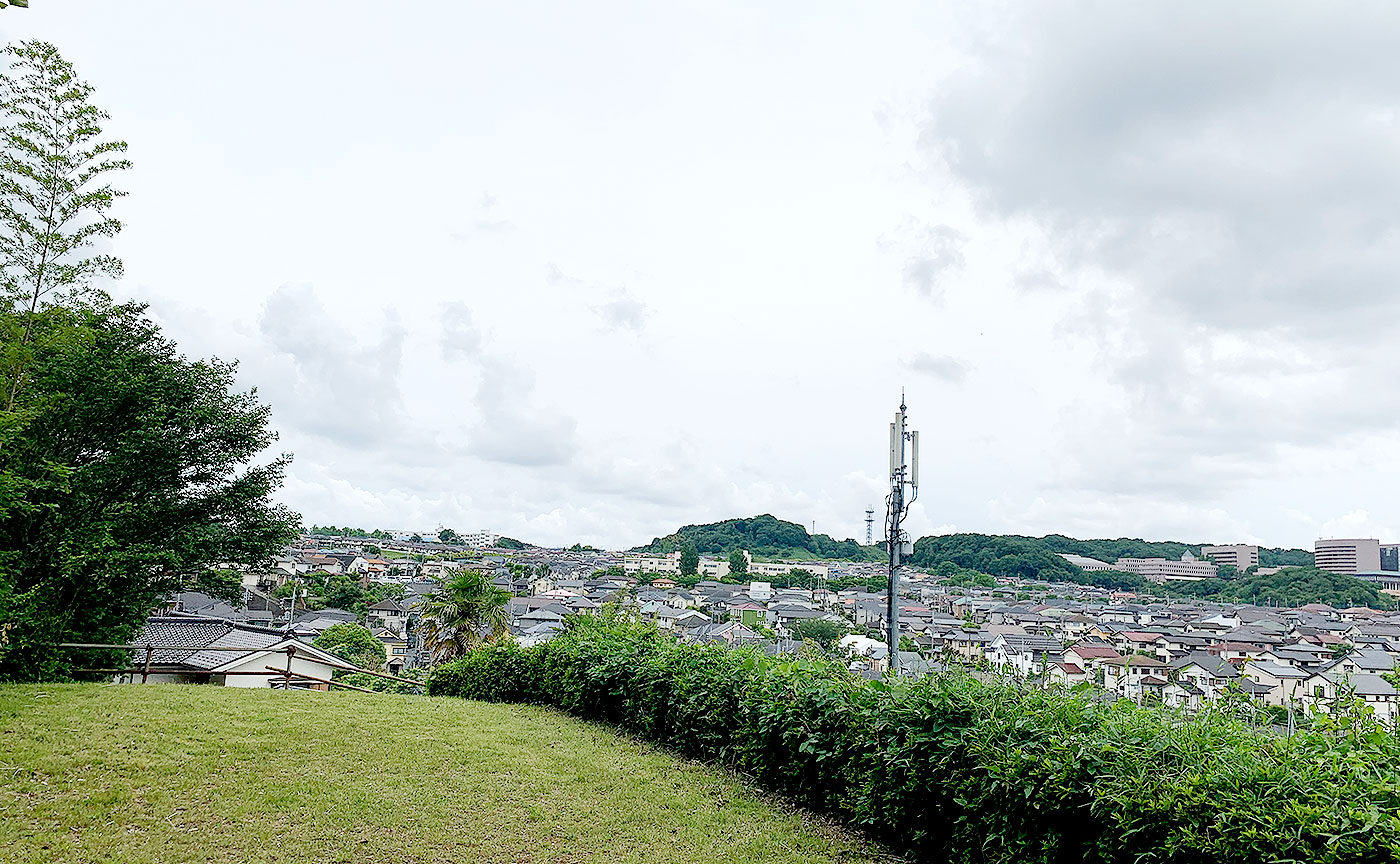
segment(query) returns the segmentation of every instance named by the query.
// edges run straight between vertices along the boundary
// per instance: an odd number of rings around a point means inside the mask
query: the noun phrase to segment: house
[[[1218,656],[1199,652],[1195,652],[1178,658],[1172,664],[1172,677],[1180,687],[1185,687],[1189,684],[1202,692],[1206,700],[1213,701],[1223,695],[1227,689],[1239,681],[1240,673],[1237,667]]]
[[[327,685],[310,679],[330,679],[337,666],[344,665],[345,661],[279,630],[202,617],[164,616],[150,618],[132,644],[143,648],[148,645],[157,649],[151,654],[146,683],[198,683],[247,688],[283,688],[287,680],[285,671],[270,671],[269,666],[277,670],[286,670],[290,661],[291,685],[294,689],[327,689]],[[118,676],[118,683],[140,683],[144,677],[140,673]],[[145,651],[139,650],[133,653],[133,668],[145,668]]]
[[[1050,663],[1047,673],[1048,681],[1070,687],[1090,680],[1089,674],[1081,667],[1073,663],[1061,661]]]
[[[1166,677],[1171,665],[1155,658],[1137,655],[1126,657],[1101,659],[1100,665],[1104,672],[1104,687],[1110,691],[1127,698],[1137,698],[1148,693],[1160,694],[1161,690],[1167,684]],[[1154,679],[1149,684],[1143,684],[1146,678]]]
[[[1339,696],[1359,700],[1373,710],[1375,718],[1394,725],[1400,717],[1400,695],[1390,682],[1378,675],[1367,673],[1348,673],[1335,669],[1330,671],[1314,673],[1305,681],[1299,692],[1300,699],[1310,702],[1320,711],[1330,712]]]
[[[1243,676],[1269,689],[1262,696],[1262,701],[1266,704],[1280,706],[1299,701],[1303,693],[1303,683],[1310,677],[1309,673],[1293,667],[1263,660],[1255,660],[1246,663],[1242,668]]]
[[[1024,677],[1030,677],[1044,672],[1047,663],[1063,659],[1064,647],[1059,641],[1049,637],[1030,635],[1000,634],[995,637],[986,649],[986,656],[994,667]]]
[[[1085,670],[1086,674],[1096,676],[1102,662],[1108,659],[1123,659],[1121,655],[1110,645],[1103,643],[1081,643],[1071,646],[1065,653],[1064,660]]]
[[[390,674],[399,675],[409,665],[410,651],[407,640],[399,632],[381,628],[372,634],[384,645],[386,653],[386,669]]]
[[[409,612],[396,600],[387,598],[368,607],[366,613],[369,629],[382,628],[400,634],[404,631],[408,618]]]

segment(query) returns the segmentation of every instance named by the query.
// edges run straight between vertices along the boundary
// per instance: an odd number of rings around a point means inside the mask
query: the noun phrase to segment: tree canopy
[[[790,559],[841,559],[861,561],[878,561],[882,556],[877,548],[862,546],[854,540],[836,540],[825,534],[810,534],[803,526],[766,514],[744,519],[731,519],[714,523],[684,526],[674,534],[654,539],[650,544],[631,550],[646,554],[669,554],[680,549],[688,542],[694,545],[699,554],[722,557],[737,549],[743,549],[758,557]]]

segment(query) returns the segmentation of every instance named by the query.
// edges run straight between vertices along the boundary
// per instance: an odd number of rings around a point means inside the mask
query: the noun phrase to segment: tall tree
[[[8,66],[0,71],[0,289],[9,308],[22,314],[10,318],[5,340],[3,409],[13,411],[33,361],[33,344],[40,307],[59,293],[83,291],[97,275],[120,277],[123,268],[117,257],[94,250],[94,239],[115,237],[123,225],[108,213],[115,201],[125,194],[104,181],[107,174],[128,169],[131,161],[121,157],[127,143],[103,138],[102,124],[110,116],[92,103],[93,86],[79,79],[71,66],[50,43],[35,41],[6,46],[3,54]]]
[[[736,549],[731,551],[728,557],[729,569],[729,575],[735,577],[747,575],[748,571],[748,559],[743,550]]]
[[[20,407],[27,420],[0,448],[0,476],[24,492],[20,500],[0,501],[0,645],[0,679],[61,676],[72,656],[42,648],[56,642],[122,642],[132,637],[161,596],[199,583],[199,576],[222,562],[259,564],[294,537],[300,517],[270,500],[291,458],[287,454],[260,465],[257,458],[277,437],[269,427],[269,409],[252,393],[233,389],[235,366],[218,361],[191,361],[180,355],[138,305],[114,305],[99,296],[84,305],[52,305],[36,316],[36,349]],[[54,330],[66,331],[69,338],[49,338]]]
[[[680,574],[687,577],[697,575],[699,563],[700,560],[698,552],[694,543],[687,542],[682,545],[680,552],[679,563]]]
[[[441,580],[441,590],[420,604],[419,609],[422,621],[421,634],[424,646],[430,651],[434,662],[452,659],[483,643],[502,639],[509,633],[505,607],[511,595],[494,585],[485,574],[475,570],[462,570],[449,578]]]

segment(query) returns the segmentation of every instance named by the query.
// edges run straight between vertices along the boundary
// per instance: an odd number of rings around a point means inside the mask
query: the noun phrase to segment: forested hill
[[[1013,535],[958,534],[925,537],[918,541],[912,564],[932,567],[946,561],[993,575],[1084,581],[1081,571],[1060,557],[1060,553],[1080,555],[1112,563],[1123,557],[1179,559],[1186,551],[1199,557],[1203,544],[1130,538],[1081,540],[1056,533],[1040,537]],[[721,556],[740,548],[758,557],[796,559],[812,558],[878,561],[883,559],[882,547],[865,547],[853,540],[836,540],[825,534],[811,534],[801,525],[767,515],[687,526],[631,551],[654,554],[669,554],[689,540],[701,555]],[[1260,548],[1260,567],[1312,566],[1313,554],[1301,549]]]
[[[726,520],[708,524],[684,526],[671,535],[656,538],[652,542],[630,551],[653,554],[668,554],[678,549],[686,542],[692,542],[699,554],[713,556],[723,556],[736,549],[743,549],[758,557],[802,560],[807,559],[838,559],[862,561],[882,561],[884,553],[879,547],[865,547],[853,540],[836,540],[826,534],[811,534],[799,524],[780,520],[771,515],[766,514],[750,518]]]

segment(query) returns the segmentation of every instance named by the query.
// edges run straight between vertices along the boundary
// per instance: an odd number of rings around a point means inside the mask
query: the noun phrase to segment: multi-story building
[[[489,548],[494,546],[500,539],[500,535],[496,533],[486,530],[472,532],[465,532],[460,535],[462,543],[467,546],[478,548]]]
[[[1258,545],[1240,544],[1232,545],[1211,545],[1202,547],[1202,556],[1210,560],[1218,566],[1232,566],[1241,571],[1260,564],[1260,554]]]
[[[1175,561],[1164,558],[1119,558],[1114,569],[1129,572],[1141,576],[1149,582],[1162,583],[1166,581],[1191,581],[1215,577],[1218,569],[1214,563],[1198,561],[1190,552],[1183,554],[1181,560]]]
[[[637,553],[626,553],[623,558],[622,565],[626,573],[631,574],[641,572],[680,575],[680,551],[664,555],[648,555]]]
[[[1317,539],[1314,546],[1314,560],[1317,568],[1340,574],[1375,573],[1381,571],[1381,551],[1379,539]]]

